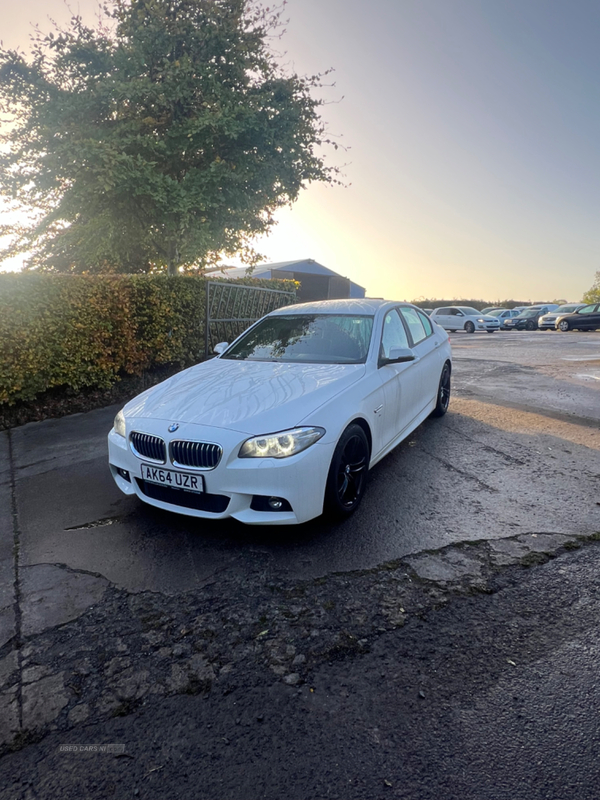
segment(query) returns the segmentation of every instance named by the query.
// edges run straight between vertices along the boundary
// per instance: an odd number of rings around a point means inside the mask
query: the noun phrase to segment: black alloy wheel
[[[368,439],[362,427],[357,424],[351,424],[342,434],[334,452],[327,480],[325,496],[325,513],[335,519],[342,519],[351,515],[358,507],[363,497],[367,481],[370,453]]]
[[[534,331],[537,327],[533,320],[528,320],[526,324],[526,330],[530,331]]]
[[[448,362],[446,363],[442,371],[439,384],[436,405],[430,416],[441,417],[447,412],[450,400],[451,390],[451,368]]]
[[[474,333],[475,329],[474,325],[471,321],[467,321],[465,325],[465,331],[470,334]]]

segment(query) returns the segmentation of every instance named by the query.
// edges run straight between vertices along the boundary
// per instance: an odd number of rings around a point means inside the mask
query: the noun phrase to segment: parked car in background
[[[538,319],[552,310],[558,307],[556,304],[548,306],[532,306],[527,308],[518,315],[511,318],[505,319],[503,325],[505,330],[525,330],[532,331],[538,329]]]
[[[556,321],[556,326],[559,331],[566,332],[572,330],[595,330],[600,329],[600,303],[583,306],[583,307],[573,313],[558,317]]]
[[[441,307],[434,310],[430,316],[438,325],[451,332],[455,332],[458,330],[464,330],[468,333],[473,333],[476,331],[485,331],[492,333],[499,330],[500,324],[496,317],[485,315],[471,307]]]
[[[538,326],[540,330],[556,330],[556,322],[559,317],[576,312],[586,305],[582,303],[572,303],[563,305],[548,313],[540,317],[538,321]]]
[[[298,524],[319,516],[324,510],[336,517],[346,518],[358,507],[365,489],[369,470],[430,415],[443,416],[450,400],[451,350],[448,335],[412,304],[379,300],[349,299],[291,305],[277,310],[252,325],[232,343],[215,345],[217,357],[180,372],[129,401],[117,415],[108,437],[110,471],[120,490],[160,509],[208,519],[234,518],[248,524]]]
[[[488,307],[483,309],[482,309],[480,313],[483,314],[488,314],[494,311],[501,310],[501,308],[499,307]]]
[[[520,315],[521,311],[516,309],[506,309],[502,308],[495,310],[489,312],[489,315],[498,318],[500,323],[500,331],[504,330],[504,321]]]

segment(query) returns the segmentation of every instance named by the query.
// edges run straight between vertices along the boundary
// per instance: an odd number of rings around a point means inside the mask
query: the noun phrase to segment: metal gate
[[[214,345],[222,341],[231,342],[254,322],[266,314],[280,307],[294,303],[296,299],[295,292],[222,282],[207,281],[206,286],[205,358],[213,353]]]

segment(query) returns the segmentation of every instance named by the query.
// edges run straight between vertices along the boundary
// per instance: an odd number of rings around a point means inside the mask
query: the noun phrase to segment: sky
[[[254,243],[268,262],[312,258],[366,288],[368,296],[402,300],[467,298],[490,300],[580,300],[600,267],[600,4],[595,0],[288,0],[286,34],[274,44],[281,64],[302,75],[334,69],[322,111],[328,130],[345,149],[323,151],[328,163],[343,166],[344,186],[309,185],[291,208],[280,210],[275,230]],[[50,31],[49,17],[61,23],[69,18],[69,7],[60,0],[4,0],[0,37],[5,47],[27,48],[32,22]],[[97,14],[97,2],[82,0],[69,6],[91,23]]]

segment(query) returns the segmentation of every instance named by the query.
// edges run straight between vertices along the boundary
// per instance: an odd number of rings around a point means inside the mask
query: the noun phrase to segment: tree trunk
[[[179,255],[177,245],[175,241],[171,241],[168,246],[168,252],[167,271],[169,276],[177,275],[179,271],[178,269],[179,265]]]

